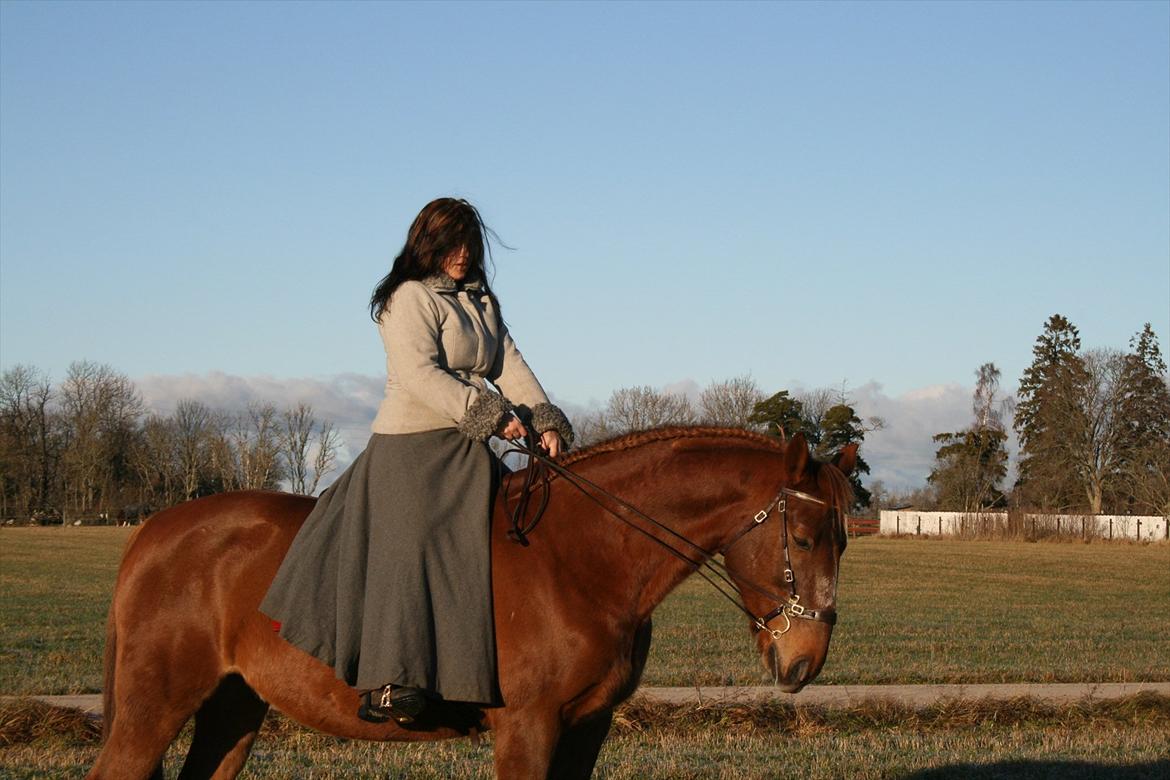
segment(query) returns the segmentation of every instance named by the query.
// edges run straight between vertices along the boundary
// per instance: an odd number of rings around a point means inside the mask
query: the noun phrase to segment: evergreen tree
[[[849,405],[842,403],[831,406],[816,420],[808,414],[802,401],[791,396],[787,390],[783,390],[756,404],[749,422],[765,426],[768,434],[783,439],[789,439],[797,433],[803,433],[811,446],[815,457],[823,461],[831,460],[845,445],[855,442],[860,444],[863,440],[867,429]],[[859,474],[871,472],[868,465],[859,455],[854,473],[848,475],[855,491],[857,508],[869,506],[871,495],[861,484]]]
[[[1063,315],[1053,314],[1033,347],[1033,362],[1025,371],[1020,381],[1014,426],[1020,443],[1019,473],[1016,488],[1024,502],[1055,509],[1081,504],[1076,476],[1060,456],[1069,415],[1077,416],[1077,408],[1069,403],[1074,388],[1085,383],[1087,373],[1079,354],[1081,344],[1077,328]]]
[[[1163,514],[1170,513],[1170,432],[1170,392],[1166,377],[1167,366],[1162,357],[1157,338],[1147,322],[1143,329],[1130,340],[1130,353],[1125,356],[1121,382],[1122,390],[1119,414],[1122,430],[1122,452],[1120,469],[1126,495],[1123,500],[1136,506],[1139,511],[1152,511]]]
[[[792,438],[797,432],[803,432],[814,446],[819,440],[819,431],[809,430],[804,414],[804,406],[801,400],[791,397],[787,390],[782,390],[768,398],[755,404],[754,410],[748,419],[749,423],[765,426],[766,434],[786,440]]]
[[[863,441],[866,431],[861,419],[857,417],[852,407],[845,404],[837,404],[827,410],[822,421],[822,427],[818,441],[815,447],[815,455],[822,460],[830,460],[848,444],[856,442],[859,446]],[[872,494],[861,484],[860,474],[870,474],[870,467],[858,454],[855,471],[848,475],[853,487],[856,500],[855,508],[863,508],[869,506]]]
[[[1123,376],[1124,391],[1122,401],[1123,414],[1128,430],[1129,445],[1137,447],[1152,446],[1170,440],[1170,395],[1165,378],[1167,367],[1162,357],[1157,338],[1147,322],[1142,331],[1134,336],[1130,341],[1131,352],[1126,355]]]

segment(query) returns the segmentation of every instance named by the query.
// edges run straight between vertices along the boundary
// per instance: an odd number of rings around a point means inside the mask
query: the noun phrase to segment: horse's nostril
[[[802,685],[807,679],[806,675],[810,666],[810,661],[806,658],[802,658],[793,664],[787,676],[787,683],[791,685]]]

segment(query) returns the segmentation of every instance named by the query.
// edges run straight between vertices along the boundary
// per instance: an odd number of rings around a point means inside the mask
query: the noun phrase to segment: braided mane
[[[681,439],[710,438],[726,438],[737,439],[748,448],[784,454],[785,444],[781,440],[741,428],[702,426],[677,426],[649,429],[625,434],[561,456],[558,460],[559,464],[567,467],[600,455],[624,451],[653,442]],[[847,515],[855,499],[853,488],[847,475],[842,474],[837,468],[826,468],[829,464],[813,460],[817,484],[828,493],[829,504],[838,510],[834,512],[835,534],[842,549],[848,538]]]
[[[568,466],[598,455],[628,450],[651,442],[690,438],[711,437],[736,438],[755,449],[783,453],[785,448],[782,442],[774,438],[740,428],[731,428],[704,426],[678,426],[651,429],[633,432],[594,444],[580,450],[571,452],[559,459],[561,465]]]

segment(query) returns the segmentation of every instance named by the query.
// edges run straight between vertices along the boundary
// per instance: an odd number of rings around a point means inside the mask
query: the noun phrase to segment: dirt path
[[[850,707],[865,701],[886,701],[914,707],[923,707],[947,700],[999,700],[1026,697],[1054,704],[1065,704],[1088,700],[1119,699],[1142,693],[1152,693],[1170,697],[1170,682],[1151,683],[970,684],[958,685],[866,685],[846,686],[812,685],[794,696],[769,687],[640,688],[635,697],[668,704],[723,706],[778,701],[801,705],[836,707]],[[79,709],[94,715],[101,715],[101,698],[98,694],[68,696],[37,696],[31,697],[56,706]]]
[[[923,707],[947,700],[1002,700],[1020,697],[1027,697],[1056,704],[1093,700],[1123,698],[1146,692],[1170,696],[1170,682],[1154,683],[983,684],[875,685],[812,685],[797,694],[786,694],[771,687],[643,688],[636,694],[652,700],[675,704],[702,704],[723,705],[744,704],[768,701],[786,701],[795,705],[809,705],[835,707],[850,707],[865,701],[887,701],[915,707]]]

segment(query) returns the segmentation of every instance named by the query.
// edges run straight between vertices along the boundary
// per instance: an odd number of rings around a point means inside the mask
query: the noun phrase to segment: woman
[[[364,692],[359,716],[366,720],[410,722],[430,698],[499,705],[491,591],[489,522],[495,469],[486,440],[493,434],[509,440],[528,435],[514,411],[528,413],[546,451],[554,457],[572,442],[572,430],[563,413],[550,402],[510,337],[484,272],[484,249],[489,233],[475,208],[465,201],[442,197],[425,206],[410,227],[405,245],[371,297],[370,308],[386,350],[388,381],[367,448],[321,497],[299,532],[259,609],[281,624],[281,637],[333,667],[340,679]]]

